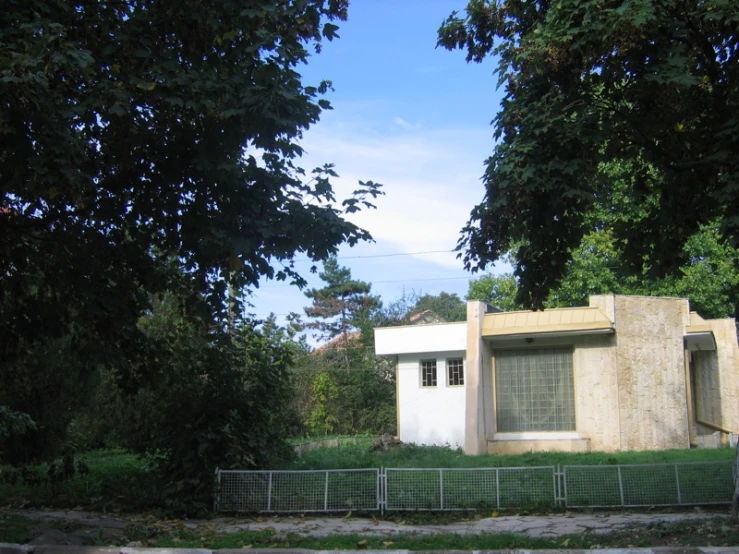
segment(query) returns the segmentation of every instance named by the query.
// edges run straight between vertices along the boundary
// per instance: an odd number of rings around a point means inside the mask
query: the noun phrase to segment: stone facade
[[[433,424],[440,437],[438,444],[463,444],[466,453],[516,453],[534,451],[603,451],[672,449],[711,444],[717,440],[704,438],[717,432],[722,443],[739,430],[739,350],[734,319],[707,321],[690,312],[688,300],[676,298],[601,295],[591,297],[589,307],[533,312],[492,313],[483,302],[468,302],[465,342],[460,324],[419,326],[414,329],[386,328],[377,330],[378,354],[397,355],[405,380],[399,390],[398,406],[401,440],[404,435],[430,438],[437,435],[421,427],[440,418],[459,417],[462,421]],[[574,430],[549,432],[498,432],[496,420],[496,352],[511,350],[521,351],[539,349],[571,349],[573,391],[567,406],[574,402]],[[418,363],[434,344],[439,350],[434,356],[442,365],[446,341],[455,355],[465,356],[464,390],[416,390]],[[414,417],[409,411],[428,404],[428,409]],[[432,404],[420,402],[422,393]]]

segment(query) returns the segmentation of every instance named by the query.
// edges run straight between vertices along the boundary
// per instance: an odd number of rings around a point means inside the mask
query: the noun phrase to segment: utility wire
[[[407,283],[409,284],[421,282],[441,281],[462,280],[468,280],[474,278],[470,276],[466,276],[464,277],[433,278],[409,279],[389,280],[371,281],[371,284],[402,283]],[[282,288],[296,286],[291,284],[284,284],[280,285],[266,285],[259,287],[259,289],[272,288]]]
[[[425,251],[402,253],[379,254],[375,255],[366,255],[344,256],[337,257],[337,260],[357,259],[376,258],[393,257],[417,255],[440,253],[453,253],[455,250],[433,250],[429,251]],[[305,258],[293,260],[296,262],[314,262],[314,260]]]

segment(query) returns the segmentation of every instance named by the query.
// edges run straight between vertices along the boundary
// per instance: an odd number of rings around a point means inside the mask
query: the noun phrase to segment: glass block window
[[[499,351],[495,353],[496,410],[497,432],[558,431],[575,431],[574,391],[572,361],[572,350],[568,348],[553,349],[519,350]]]
[[[420,362],[421,378],[421,383],[422,387],[437,387],[437,373],[436,360],[423,360]]]
[[[447,373],[447,386],[464,386],[464,375],[463,358],[457,358],[455,359],[446,359]]]

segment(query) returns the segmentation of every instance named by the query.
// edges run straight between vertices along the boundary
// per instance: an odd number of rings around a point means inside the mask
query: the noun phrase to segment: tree
[[[621,254],[615,246],[611,233],[606,229],[587,234],[579,248],[572,252],[572,260],[568,263],[567,270],[559,285],[552,291],[546,302],[547,307],[585,306],[589,295],[610,293],[640,295],[681,297],[689,299],[691,308],[707,318],[739,317],[739,251],[722,240],[716,225],[704,227],[687,241],[683,250],[683,256],[687,261],[679,270],[678,274],[657,278],[647,275],[637,276],[624,272]]]
[[[437,295],[424,294],[419,297],[412,310],[408,315],[425,311],[430,310],[439,316],[444,320],[450,322],[466,321],[466,303],[460,299],[458,295],[453,293],[442,292]]]
[[[115,369],[135,387],[145,375],[125,376],[146,365],[139,359],[148,352],[148,338],[138,325],[140,316],[150,311],[151,299],[174,288],[183,276],[190,282],[190,304],[199,306],[197,317],[224,327],[227,321],[226,291],[255,285],[262,276],[305,283],[292,264],[297,253],[318,261],[336,252],[339,244],[369,239],[369,234],[345,219],[345,214],[366,207],[379,190],[374,182],[361,182],[352,197],[337,201],[329,180],[336,175],[330,165],[306,173],[296,162],[303,152],[297,141],[330,105],[322,97],[331,84],[303,85],[298,68],[307,61],[310,48],[320,52],[321,40],[336,38],[336,21],[346,19],[347,0],[307,0],[299,2],[202,2],[194,0],[91,2],[87,0],[9,0],[0,11],[0,232],[0,375],[4,383],[23,381],[16,373],[32,374],[34,364],[45,363],[44,354],[62,343],[79,366],[78,390],[103,366]],[[31,413],[7,388],[10,409]]]
[[[515,277],[511,272],[498,275],[487,274],[475,279],[470,280],[468,292],[467,296],[467,300],[479,300],[487,303],[504,311],[510,311],[521,310],[525,308],[517,301],[518,284]]]
[[[644,218],[612,229],[622,254],[623,267],[633,274],[674,275],[685,262],[684,245],[702,226],[719,220],[721,235],[739,246],[739,196],[735,193],[739,176],[739,75],[739,17],[733,1],[668,0],[625,3],[612,1],[564,0],[560,2],[513,0],[502,4],[488,0],[470,0],[465,18],[453,13],[439,29],[439,44],[448,48],[466,48],[468,62],[497,54],[499,85],[505,84],[505,96],[495,121],[497,144],[484,175],[486,194],[483,202],[474,208],[458,244],[467,268],[482,269],[515,247],[520,302],[539,309],[566,271],[572,252],[593,228],[588,218],[599,203],[609,202],[612,182],[607,163],[623,163],[632,169],[624,199],[644,207]]]
[[[581,306],[587,305],[589,296],[599,294],[615,294],[682,297],[689,299],[691,308],[707,318],[739,317],[739,251],[722,240],[716,226],[706,226],[688,240],[684,248],[684,256],[687,261],[680,269],[678,275],[670,275],[660,279],[644,275],[640,277],[624,272],[621,254],[615,245],[611,231],[607,227],[584,236],[581,246],[573,250],[562,280],[550,293],[545,302],[546,308]],[[470,281],[468,299],[481,300],[507,311],[525,309],[515,301],[519,287],[513,274],[498,275],[486,275]]]
[[[375,356],[373,329],[383,308],[379,297],[371,295],[371,284],[353,279],[348,268],[340,266],[334,257],[324,262],[324,269],[319,275],[325,284],[323,288],[307,290],[305,295],[313,300],[312,305],[304,309],[309,321],[303,324],[303,328],[316,330],[316,336],[329,342],[314,351],[299,372],[298,380],[310,382],[309,398],[301,397],[298,401],[307,429],[314,433],[332,432],[344,434],[392,432],[395,428],[394,373],[385,360]]]
[[[305,295],[313,301],[311,306],[304,309],[306,316],[312,320],[304,324],[304,328],[317,330],[316,336],[323,340],[330,340],[341,336],[341,346],[345,348],[349,346],[349,332],[356,328],[357,323],[362,314],[366,314],[380,305],[380,301],[378,297],[370,295],[371,287],[369,283],[352,278],[350,269],[339,265],[334,256],[324,262],[324,270],[318,274],[325,286],[319,289],[314,288],[306,291]]]
[[[141,319],[139,326],[149,340],[151,360],[146,366],[150,376],[129,400],[120,432],[124,446],[139,454],[153,455],[158,468],[169,484],[163,492],[170,508],[185,513],[203,513],[209,510],[215,468],[254,469],[268,467],[290,455],[290,449],[285,440],[287,428],[286,414],[290,396],[289,368],[292,362],[291,347],[267,337],[249,321],[240,321],[232,332],[193,316],[187,299],[168,293],[157,299],[151,313]]]

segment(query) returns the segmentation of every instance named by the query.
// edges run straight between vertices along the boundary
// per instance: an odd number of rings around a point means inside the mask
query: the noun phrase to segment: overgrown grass
[[[444,447],[405,445],[386,451],[374,452],[367,445],[347,445],[336,448],[314,450],[277,469],[304,470],[372,468],[379,467],[404,468],[463,468],[486,467],[521,467],[561,465],[598,465],[722,461],[733,460],[734,452],[732,448],[652,451],[606,453],[602,452],[574,453],[555,452],[545,453],[531,453],[519,455],[497,455],[489,454],[473,456],[465,455],[462,451]]]
[[[27,467],[37,478],[39,482],[32,484],[25,483],[17,469],[6,466],[0,466],[0,496],[3,500],[3,505],[16,508],[77,508],[93,510],[124,511],[130,512],[146,510],[154,508],[161,504],[159,492],[162,488],[162,484],[148,467],[144,460],[120,450],[94,451],[78,456],[77,460],[83,460],[89,469],[89,473],[85,475],[76,474],[71,480],[53,481],[48,478],[48,464],[44,463]],[[16,474],[15,483],[10,482],[12,473]]]

